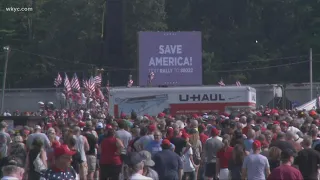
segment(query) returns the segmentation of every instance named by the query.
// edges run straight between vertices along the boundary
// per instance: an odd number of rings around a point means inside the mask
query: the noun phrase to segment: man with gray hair
[[[132,174],[129,179],[132,180],[152,180],[152,178],[147,177],[143,175],[144,163],[145,160],[143,156],[137,152],[131,152],[133,153],[129,153],[126,160],[125,161],[126,163],[129,167]]]
[[[299,136],[290,131],[287,131],[286,134],[286,141],[290,143],[295,149],[297,153],[298,151],[302,150],[302,148],[300,142],[298,142],[300,138],[299,137]],[[297,137],[299,138],[296,138]]]
[[[46,134],[42,133],[41,130],[42,130],[41,126],[37,125],[36,125],[34,129],[35,129],[35,132],[34,133],[29,135],[27,139],[26,146],[27,144],[27,148],[31,149],[31,145],[32,145],[34,139],[38,138],[41,139],[42,143],[43,143],[45,148],[50,148],[50,142]]]
[[[7,165],[9,166],[5,166],[2,168],[2,172],[3,176],[1,179],[2,180],[22,180],[23,178],[24,173],[24,169],[15,165]]]

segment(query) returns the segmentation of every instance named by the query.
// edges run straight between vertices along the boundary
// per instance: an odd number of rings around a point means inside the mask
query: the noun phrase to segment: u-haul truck
[[[129,114],[134,111],[139,115],[149,114],[150,115],[156,115],[160,112],[169,111],[171,115],[182,114],[192,114],[196,113],[198,114],[213,111],[217,111],[223,112],[229,110],[247,108],[254,109],[256,105],[256,90],[253,88],[248,86],[212,87],[205,86],[203,87],[168,87],[162,88],[158,87],[144,88],[111,88],[109,95],[109,112],[111,115],[118,116],[121,112]]]

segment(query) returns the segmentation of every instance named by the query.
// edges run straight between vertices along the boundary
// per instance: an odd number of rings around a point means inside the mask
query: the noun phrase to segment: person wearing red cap
[[[222,141],[218,138],[220,133],[218,129],[215,127],[214,126],[211,130],[211,136],[206,142],[203,149],[204,153],[204,158],[207,160],[205,170],[205,177],[208,179],[213,179],[213,180],[217,179],[216,176],[217,175],[216,170],[217,152],[220,151],[223,146],[223,145]]]
[[[198,126],[198,129],[200,140],[202,144],[203,147],[206,141],[209,137],[210,136],[208,136],[204,133],[206,129],[206,127],[202,124]]]
[[[136,146],[137,144],[138,149],[142,150],[146,150],[147,145],[154,140],[154,134],[157,128],[156,125],[152,124],[151,124],[146,128],[142,129],[142,131],[147,131],[147,134],[143,135],[141,138],[136,141]]]
[[[188,146],[183,148],[182,150],[183,168],[184,172],[183,177],[183,179],[187,179],[187,177],[191,180],[196,180],[197,178],[196,171],[199,166],[195,163],[195,159],[193,157],[194,152],[189,141],[190,139],[190,135],[186,133],[185,132],[182,136],[182,138],[184,138],[188,145]],[[194,130],[195,132],[195,129],[191,129]]]
[[[158,118],[164,118],[166,114],[162,112],[158,114]]]
[[[180,157],[182,154],[182,149],[187,146],[187,142],[181,137],[180,138],[180,134],[182,135],[183,133],[178,129],[174,129],[174,135],[170,140],[171,143],[175,146],[175,150],[174,150]]]
[[[182,179],[183,171],[183,164],[181,160],[181,157],[171,150],[172,145],[168,139],[164,139],[161,144],[162,150],[154,155],[153,159],[155,163],[154,170],[158,173],[159,177],[160,180],[171,180]]]
[[[270,172],[270,168],[268,160],[266,157],[260,154],[261,150],[261,142],[258,140],[254,140],[252,144],[253,153],[245,157],[242,168],[242,179],[254,180],[257,179],[261,180],[265,179],[269,176]]]
[[[171,127],[170,126],[167,130],[166,137],[166,139],[170,140],[173,136],[174,132],[173,128]]]
[[[46,180],[60,180],[62,179],[75,180],[77,179],[75,170],[72,168],[71,164],[72,160],[72,156],[76,153],[76,151],[70,150],[68,146],[69,145],[64,144],[60,146],[55,148],[54,151],[55,162],[53,167],[50,168],[44,173],[43,178]]]

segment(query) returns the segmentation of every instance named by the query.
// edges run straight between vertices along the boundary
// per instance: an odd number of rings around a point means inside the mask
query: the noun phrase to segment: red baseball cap
[[[158,116],[160,118],[161,118],[165,117],[165,113],[161,112],[163,113],[159,113]]]
[[[162,145],[171,145],[171,142],[167,139],[163,139],[162,141]]]
[[[310,117],[311,116],[313,116],[317,115],[316,111],[313,110],[309,112]]]
[[[121,118],[126,118],[126,114],[122,112],[120,115]]]
[[[252,146],[256,149],[262,148],[261,147],[261,142],[258,140],[254,140],[254,143],[253,141]]]
[[[47,123],[46,127],[47,125],[47,128],[50,128],[54,125],[51,123]]]
[[[57,157],[61,156],[62,155],[67,155],[72,156],[77,152],[75,151],[70,150],[68,146],[64,144],[62,145],[61,145],[55,148],[54,151],[54,156]]]
[[[112,125],[108,124],[106,126],[106,130],[110,130],[113,129]]]
[[[212,135],[217,136],[219,134],[219,130],[217,128],[213,127],[211,131]]]
[[[83,127],[85,126],[85,122],[81,121],[78,123],[78,126],[82,128]]]
[[[279,125],[280,124],[279,121],[273,121],[274,126],[275,125]]]
[[[152,132],[154,132],[156,130],[156,126],[153,124],[152,124],[148,126],[148,130]]]
[[[191,137],[190,136],[188,133],[183,133],[182,136],[182,138],[186,139]]]
[[[260,116],[261,118],[262,114],[261,112],[257,112],[256,114],[259,118]]]
[[[289,124],[285,121],[281,121],[281,125],[289,126],[287,125]]]
[[[196,114],[193,114],[192,116],[193,118],[197,118],[200,117]]]

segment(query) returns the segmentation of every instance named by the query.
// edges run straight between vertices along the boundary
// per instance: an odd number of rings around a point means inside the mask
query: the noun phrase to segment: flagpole
[[[1,109],[0,113],[3,113],[4,111],[4,106],[5,90],[6,79],[7,71],[7,67],[9,58],[10,48],[9,46],[6,46],[2,49],[4,49],[5,52],[6,50],[6,55],[4,69],[3,76],[2,89],[2,93],[1,97],[2,95],[1,102]]]
[[[310,70],[309,68],[310,76],[310,101],[314,100],[313,99],[313,64],[312,60],[313,62],[312,48],[310,48],[309,57],[309,64],[310,68],[309,66]]]

